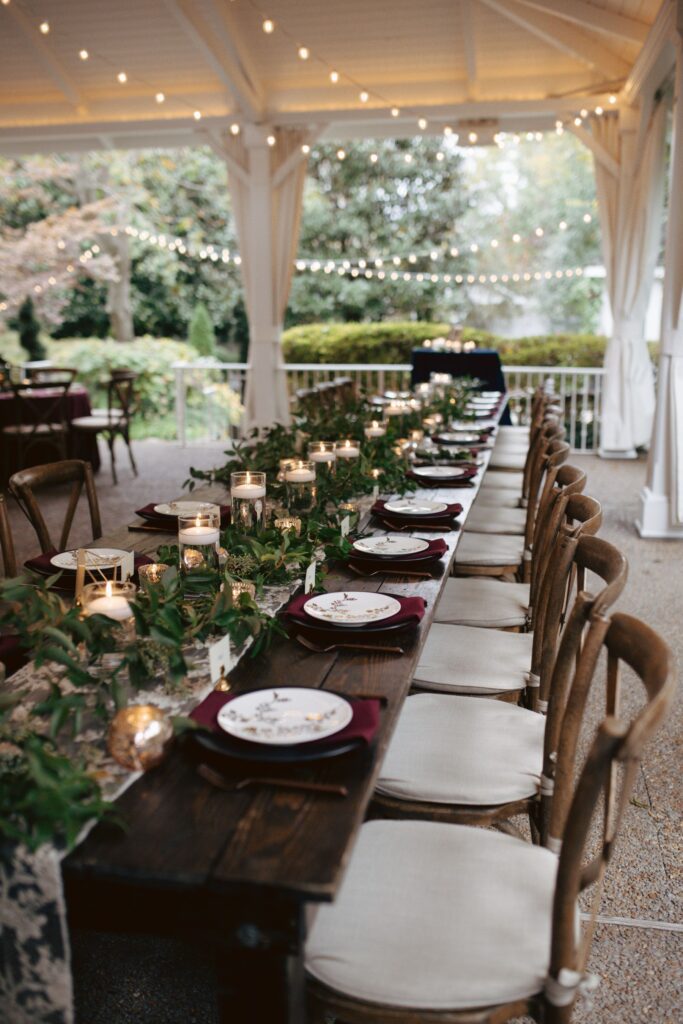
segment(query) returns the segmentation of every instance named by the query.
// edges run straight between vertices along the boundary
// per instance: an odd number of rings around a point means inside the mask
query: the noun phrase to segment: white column
[[[676,47],[676,79],[674,100],[668,219],[665,255],[665,271],[662,316],[661,349],[658,378],[658,399],[648,465],[647,483],[641,494],[641,514],[636,524],[641,537],[683,539],[683,5],[679,0]]]

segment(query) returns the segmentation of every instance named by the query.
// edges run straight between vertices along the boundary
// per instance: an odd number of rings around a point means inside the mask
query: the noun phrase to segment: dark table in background
[[[90,433],[70,430],[67,439],[68,456],[90,462],[95,472],[101,467],[96,435]],[[89,394],[85,388],[75,384],[67,393],[67,417],[69,422],[78,417],[90,415],[91,409]],[[8,478],[20,468],[17,459],[17,450],[12,438],[7,435],[2,435],[2,445],[6,450],[0,471],[0,486],[6,486]],[[0,392],[0,430],[16,422],[16,401],[13,392]],[[29,452],[28,460],[30,465],[35,465],[52,462],[58,460],[58,454],[53,445],[47,443],[44,447],[37,445]],[[54,403],[54,398],[46,387],[45,404]],[[40,397],[33,395],[32,402],[41,403]]]
[[[478,349],[465,353],[442,351],[421,348],[412,351],[412,385],[429,381],[432,373],[448,373],[455,377],[475,377],[485,382],[487,390],[507,391],[499,354],[494,349]],[[509,411],[506,406],[500,421],[502,425],[509,425],[511,421]]]

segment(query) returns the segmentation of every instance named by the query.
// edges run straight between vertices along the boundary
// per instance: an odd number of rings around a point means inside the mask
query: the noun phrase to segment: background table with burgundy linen
[[[421,348],[413,350],[411,356],[412,368],[411,383],[414,388],[416,384],[429,381],[431,373],[448,373],[455,377],[463,376],[482,379],[490,390],[507,391],[499,353],[493,349],[476,349],[470,352],[435,351],[431,349]],[[501,425],[511,425],[510,413],[506,406],[500,421]]]
[[[96,436],[90,432],[69,431],[67,441],[68,453],[70,457],[82,459],[91,463],[94,471],[100,469],[100,459]],[[66,396],[67,416],[69,423],[78,417],[91,415],[90,393],[81,385],[73,385]],[[0,430],[15,423],[17,415],[16,399],[11,391],[0,393]],[[5,485],[9,477],[20,468],[17,459],[17,449],[11,437],[3,436],[3,445],[7,448],[1,472],[5,479],[0,480],[0,485]],[[28,461],[31,466],[55,461],[60,457],[52,444],[47,443],[44,447],[37,445],[29,452]],[[54,395],[47,386],[43,389],[37,389],[32,393],[31,401],[36,404],[54,402]],[[44,395],[41,399],[41,390]]]

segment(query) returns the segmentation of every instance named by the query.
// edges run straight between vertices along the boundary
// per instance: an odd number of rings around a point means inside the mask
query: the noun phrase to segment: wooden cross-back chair
[[[526,701],[534,710],[460,694],[415,694],[405,702],[381,769],[371,813],[377,816],[426,819],[482,826],[508,821],[516,815],[528,813],[534,837],[541,835],[541,802],[552,793],[553,773],[541,771],[556,758],[567,703],[566,668],[581,652],[582,632],[576,625],[604,616],[623,591],[627,577],[627,561],[609,542],[590,535],[578,536],[576,529],[564,524],[555,547],[556,554],[544,580],[541,602],[545,614],[535,633]],[[555,685],[555,657],[562,626],[566,593],[572,574],[579,587],[574,601],[567,640],[562,636],[563,657],[558,669],[559,698],[552,702],[547,720],[539,711],[538,690],[542,687],[546,709]],[[592,571],[602,584],[591,594],[583,589],[585,571]]]
[[[15,551],[7,507],[6,501],[4,495],[0,493],[0,550],[2,555],[3,567],[3,574],[7,577],[14,577],[17,573],[17,568]]]
[[[35,370],[29,380],[11,384],[14,400],[15,421],[3,427],[2,432],[5,437],[4,444],[15,444],[17,462],[21,469],[25,466],[31,451],[38,447],[50,446],[62,459],[66,459],[69,427],[67,396],[77,372],[74,368],[51,367],[44,370]]]
[[[610,622],[603,615],[593,619],[572,681],[580,688],[592,677],[598,647],[607,650],[609,688],[614,693],[621,663],[630,667],[643,685],[644,705],[629,721],[612,701],[614,711],[601,722],[568,803],[559,856],[550,850],[495,831],[467,826],[415,821],[370,821],[362,827],[336,902],[319,907],[306,946],[310,1024],[321,1024],[329,1015],[348,1024],[500,1024],[528,1015],[541,1024],[569,1024],[577,997],[590,980],[585,973],[603,881],[629,801],[644,748],[666,716],[676,692],[672,653],[659,635],[643,623],[627,615],[615,614]],[[589,921],[581,939],[576,923],[579,894],[593,886],[593,901]],[[604,817],[597,855],[591,856],[594,821],[601,812]]]
[[[110,377],[107,387],[107,409],[95,411],[88,416],[72,419],[71,426],[74,431],[104,436],[109,449],[113,483],[117,484],[115,453],[115,440],[120,436],[126,445],[132,470],[137,477],[138,471],[130,441],[130,429],[135,403],[134,385],[138,375],[131,371],[118,371]]]
[[[42,553],[50,552],[55,548],[34,490],[40,488],[55,488],[71,483],[71,489],[59,541],[59,551],[66,548],[79,499],[84,489],[88,505],[93,541],[102,536],[101,518],[91,464],[82,460],[66,460],[61,462],[27,468],[16,473],[9,480],[9,489],[34,529],[38,539]]]

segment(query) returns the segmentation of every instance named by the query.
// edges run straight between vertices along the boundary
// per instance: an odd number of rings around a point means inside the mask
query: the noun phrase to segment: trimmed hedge
[[[296,363],[409,363],[412,349],[427,339],[447,335],[451,325],[440,323],[390,322],[392,323],[344,324],[335,323],[313,324],[291,328],[283,333],[283,349],[286,362]],[[465,328],[462,335],[465,341],[475,341],[479,346],[498,349],[504,364],[530,366],[598,367],[603,365],[606,339],[600,336],[564,334],[508,339],[480,330]],[[650,343],[651,356],[656,360],[658,345]]]

